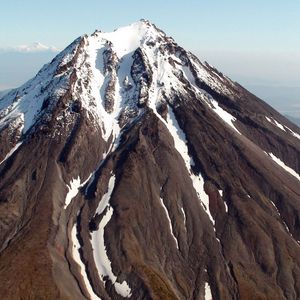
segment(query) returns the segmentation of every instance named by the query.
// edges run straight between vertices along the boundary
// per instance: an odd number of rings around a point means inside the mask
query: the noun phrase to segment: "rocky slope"
[[[206,63],[202,63],[149,22],[143,20],[110,33],[96,32],[91,35],[78,38],[26,84],[3,97],[0,102],[0,291],[1,299],[300,299],[300,130],[268,105]]]

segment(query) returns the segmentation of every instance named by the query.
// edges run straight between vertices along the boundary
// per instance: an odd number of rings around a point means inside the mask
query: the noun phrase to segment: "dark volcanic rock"
[[[134,52],[133,57],[133,62],[132,64],[130,73],[133,80],[136,85],[136,87],[138,92],[137,97],[139,106],[142,107],[146,105],[148,101],[149,94],[148,90],[152,82],[152,72],[148,61],[146,56],[141,48],[139,48]]]
[[[107,49],[103,52],[104,67],[104,71],[108,79],[107,80],[107,85],[105,89],[104,98],[104,106],[106,111],[110,113],[113,111],[115,95],[115,91],[117,76],[118,62],[119,64],[118,58],[116,54],[112,49],[112,45],[110,43]]]
[[[147,21],[144,20],[110,33],[96,32],[92,35],[79,38],[40,71],[34,79],[3,97],[0,104],[0,299],[125,299],[300,299],[300,129],[269,106],[208,64],[200,61]]]

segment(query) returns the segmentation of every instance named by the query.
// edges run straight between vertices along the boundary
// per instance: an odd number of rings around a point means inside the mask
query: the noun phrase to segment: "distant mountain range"
[[[52,52],[57,53],[58,51],[58,49],[56,47],[52,46],[47,46],[39,42],[35,42],[35,43],[28,45],[21,45],[14,47],[0,48],[0,53],[11,52],[28,53],[47,52]]]

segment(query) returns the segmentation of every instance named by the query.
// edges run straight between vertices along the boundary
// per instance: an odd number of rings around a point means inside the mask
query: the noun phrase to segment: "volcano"
[[[300,299],[300,129],[268,105],[207,63],[203,63],[150,22],[142,20],[109,33],[98,31],[78,38],[39,71],[37,75],[22,86],[11,91],[0,99],[0,299],[206,299],[265,299]]]

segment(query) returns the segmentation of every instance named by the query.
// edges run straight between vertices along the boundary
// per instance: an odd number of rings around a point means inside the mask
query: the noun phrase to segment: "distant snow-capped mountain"
[[[59,49],[53,46],[47,46],[39,42],[35,42],[29,45],[21,45],[13,47],[0,48],[0,52],[16,52],[27,53],[46,52],[48,51],[53,52],[58,52],[59,50]]]

